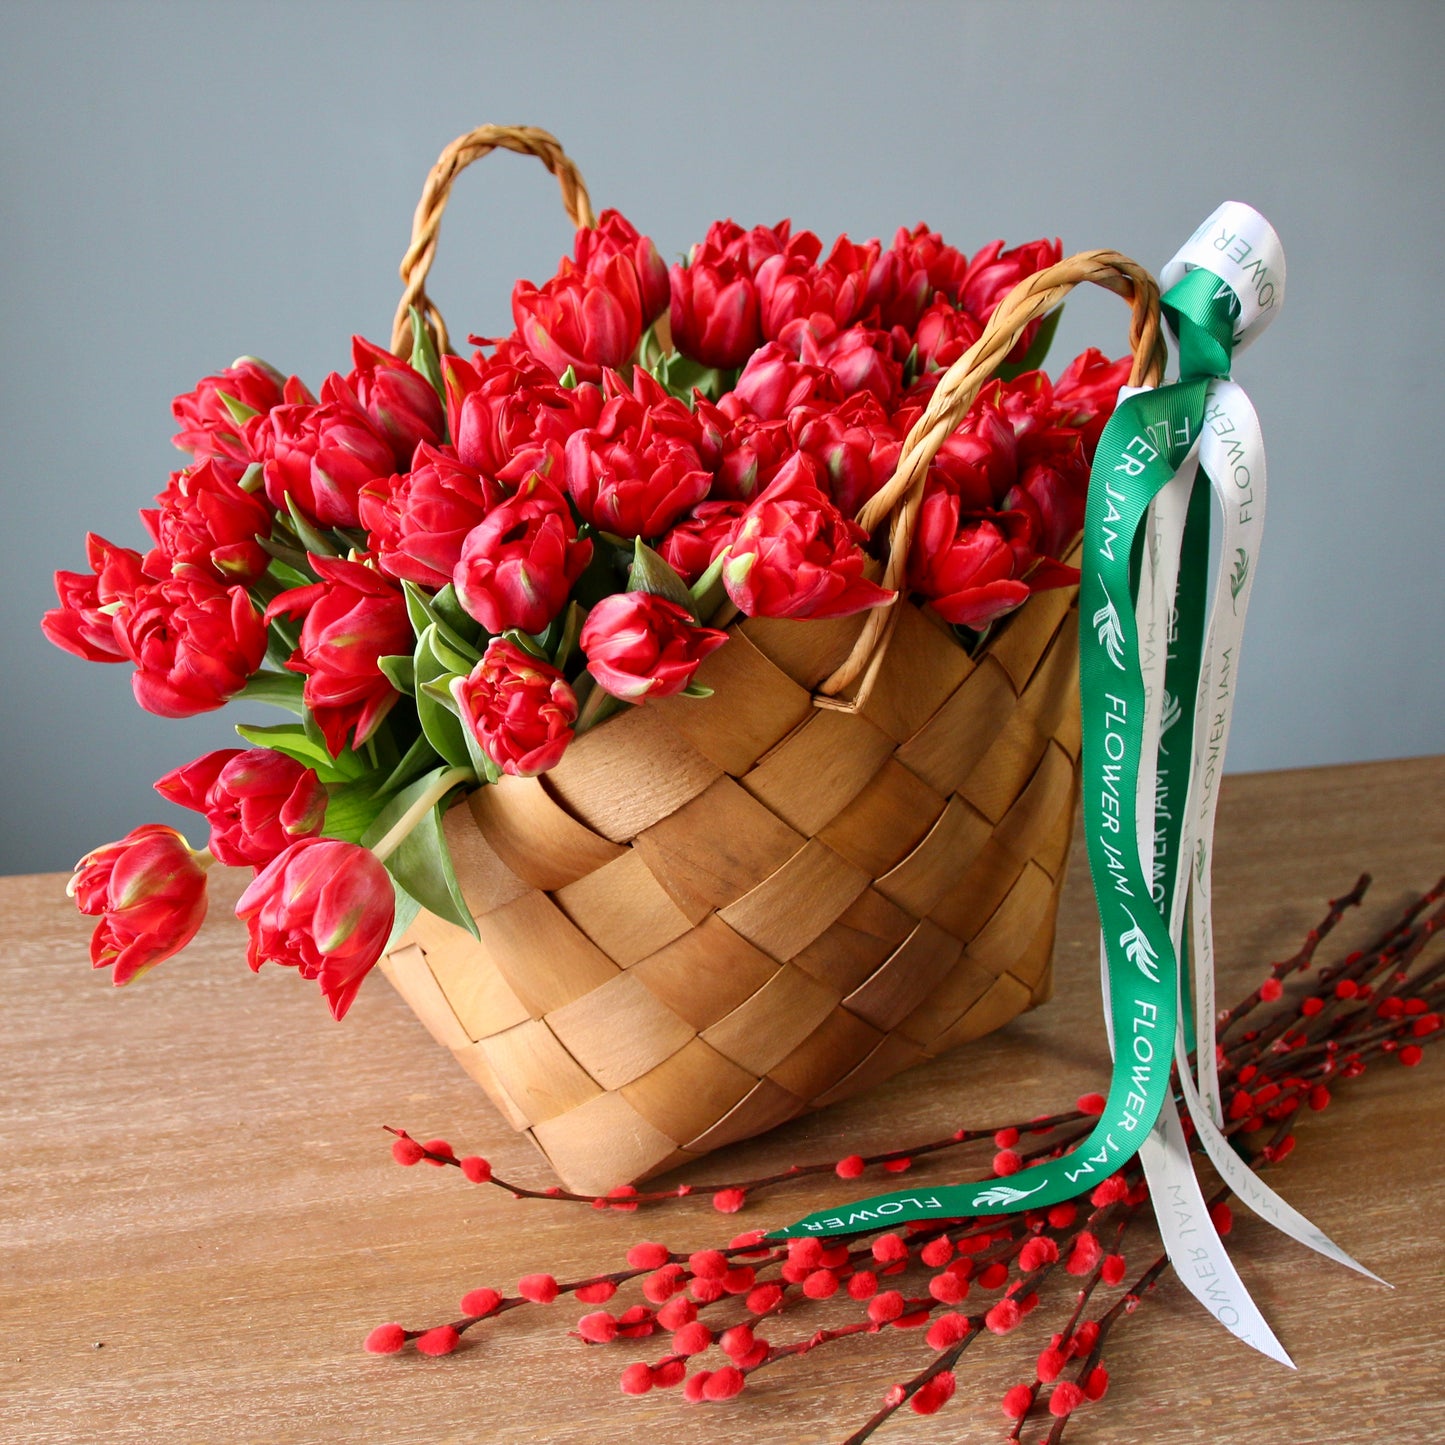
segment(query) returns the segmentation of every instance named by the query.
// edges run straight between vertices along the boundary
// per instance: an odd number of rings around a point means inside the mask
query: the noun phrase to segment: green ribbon
[[[1181,381],[1134,395],[1121,402],[1101,436],[1092,469],[1084,527],[1080,598],[1080,696],[1083,721],[1082,786],[1086,843],[1105,947],[1116,1063],[1104,1109],[1088,1137],[1067,1155],[1040,1163],[1009,1177],[975,1184],[901,1190],[813,1214],[768,1236],[839,1235],[875,1229],[881,1224],[1018,1212],[1070,1200],[1130,1162],[1155,1123],[1170,1091],[1182,966],[1168,932],[1169,907],[1176,882],[1192,747],[1193,707],[1202,663],[1210,506],[1208,484],[1197,478],[1187,512],[1164,686],[1181,707],[1157,760],[1154,857],[1147,873],[1141,861],[1136,813],[1144,734],[1145,694],[1135,610],[1148,507],[1174,476],[1200,434],[1209,379],[1227,376],[1241,300],[1218,275],[1197,267],[1170,289],[1161,303],[1179,341]]]

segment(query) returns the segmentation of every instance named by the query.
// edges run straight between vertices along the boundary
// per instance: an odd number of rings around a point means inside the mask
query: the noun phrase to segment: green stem
[[[372,849],[378,859],[384,862],[434,806],[454,787],[460,783],[477,781],[475,773],[467,768],[455,767],[442,772],[428,789],[424,791]]]

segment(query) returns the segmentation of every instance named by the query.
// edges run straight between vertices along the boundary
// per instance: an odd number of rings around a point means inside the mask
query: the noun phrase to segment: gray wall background
[[[48,647],[37,629],[56,568],[82,569],[84,531],[143,546],[137,517],[175,465],[169,398],[246,351],[316,382],[346,361],[352,331],[385,343],[412,209],[428,166],[451,137],[485,120],[544,125],[577,157],[598,206],[617,205],[673,257],[720,215],[868,237],[925,219],[961,247],[1061,234],[1067,250],[1113,245],[1156,270],[1220,199],[1246,199],[1273,220],[1289,253],[1289,296],[1282,318],[1236,370],[1261,414],[1270,455],[1270,521],[1252,612],[1230,767],[1254,771],[1445,750],[1439,551],[1445,527],[1438,418],[1445,6],[1396,0],[1247,3],[643,3],[150,3],[11,0],[0,9],[0,211],[6,262],[0,282],[0,635],[3,657],[0,873],[68,868],[85,849],[151,819],[195,825],[149,790],[155,776],[232,737],[233,711],[177,724],[138,711],[125,668],[90,666]],[[547,275],[570,240],[553,181],[533,162],[498,154],[467,174],[448,213],[432,288],[457,334],[506,330],[511,280]],[[1125,311],[1103,294],[1070,302],[1054,358],[1093,343],[1122,352]]]

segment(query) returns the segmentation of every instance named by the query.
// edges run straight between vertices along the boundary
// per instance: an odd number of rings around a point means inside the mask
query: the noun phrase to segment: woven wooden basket
[[[446,833],[482,942],[425,913],[381,966],[401,994],[518,1131],[527,1131],[569,1188],[591,1193],[657,1173],[856,1092],[998,1026],[1049,995],[1055,911],[1073,827],[1079,754],[1077,614],[1072,590],[1051,590],[1028,600],[972,660],[933,615],[906,603],[831,622],[739,618],[697,676],[715,696],[649,701],[581,735],[551,772],[479,789],[446,816]],[[1133,385],[1156,382],[1162,370],[1156,286],[1138,266],[1113,252],[1085,252],[1026,280],[999,307],[980,341],[949,371],[904,446],[897,474],[858,516],[868,530],[889,526],[884,586],[899,587],[929,463],[1023,329],[1085,279],[1119,293],[1132,304]],[[446,338],[423,286],[448,188],[458,170],[498,146],[538,156],[559,178],[573,223],[591,224],[590,204],[575,167],[546,132],[485,126],[448,147],[429,178],[402,273],[407,285],[394,342],[407,348],[406,306],[417,305]]]

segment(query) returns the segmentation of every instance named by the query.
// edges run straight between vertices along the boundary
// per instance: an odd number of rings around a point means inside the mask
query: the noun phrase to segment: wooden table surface
[[[338,1027],[311,986],[276,968],[249,975],[229,877],[192,949],[122,992],[87,967],[88,925],[65,899],[60,875],[0,879],[0,1159],[0,1440],[7,1442],[302,1442],[595,1441],[664,1435],[673,1442],[840,1441],[929,1356],[918,1332],[884,1331],[769,1370],[737,1402],[689,1407],[675,1390],[629,1400],[615,1382],[630,1359],[658,1356],[657,1342],[588,1349],[565,1334],[584,1306],[524,1309],[475,1332],[453,1358],[369,1357],[359,1346],[374,1323],[446,1321],[463,1290],[544,1269],[566,1278],[621,1267],[626,1245],[642,1237],[696,1249],[750,1225],[779,1223],[839,1197],[838,1181],[792,1185],[725,1221],[700,1197],[661,1213],[609,1214],[467,1186],[454,1170],[396,1168],[382,1124],[445,1137],[521,1181],[548,1184],[546,1172],[378,976]],[[1301,1368],[1293,1375],[1236,1343],[1170,1279],[1110,1342],[1111,1395],[1077,1419],[1068,1439],[1086,1443],[1445,1441],[1441,1267],[1445,1185],[1438,1130],[1445,1107],[1445,1047],[1413,1071],[1385,1064],[1339,1090],[1335,1107],[1301,1125],[1298,1149],[1274,1179],[1281,1192],[1397,1288],[1389,1291],[1327,1263],[1242,1216],[1229,1242],[1242,1274]],[[1227,778],[1222,795],[1217,890],[1222,1000],[1244,993],[1364,868],[1377,878],[1364,921],[1428,886],[1445,868],[1445,758]],[[1055,1000],[991,1038],[897,1078],[874,1092],[713,1156],[678,1178],[718,1181],[1063,1108],[1108,1077],[1096,996],[1092,902],[1076,860],[1060,926]],[[905,1442],[1000,1440],[1002,1390],[1033,1375],[1029,1327],[964,1357],[954,1402],[930,1420],[904,1412],[875,1439]]]

